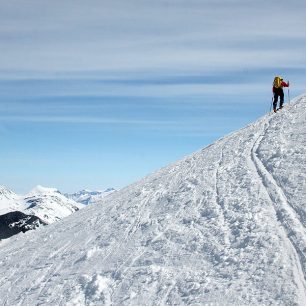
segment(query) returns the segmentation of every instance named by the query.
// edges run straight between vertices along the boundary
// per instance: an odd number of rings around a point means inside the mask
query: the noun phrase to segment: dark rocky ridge
[[[13,211],[0,216],[0,240],[2,239],[6,239],[21,232],[25,232],[29,230],[35,229],[40,226],[44,225],[48,225],[36,216],[32,215],[27,215],[21,212],[17,211]]]

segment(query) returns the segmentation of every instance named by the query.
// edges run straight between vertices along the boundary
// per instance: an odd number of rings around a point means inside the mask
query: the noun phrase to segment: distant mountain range
[[[81,209],[86,205],[96,203],[103,198],[114,191],[114,189],[110,188],[104,191],[93,191],[83,190],[73,194],[68,194],[64,195],[54,188],[48,188],[40,186],[36,186],[32,191],[25,195],[18,195],[6,187],[4,186],[0,186],[0,239],[6,239],[18,233],[34,229],[42,225],[47,225],[60,220]]]
[[[114,188],[109,188],[103,191],[93,191],[87,190],[85,189],[75,193],[71,194],[65,194],[66,197],[84,205],[93,204],[98,202],[103,198],[116,191]]]

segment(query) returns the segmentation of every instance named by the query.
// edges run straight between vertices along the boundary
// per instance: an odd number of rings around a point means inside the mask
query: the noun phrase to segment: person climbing
[[[273,109],[275,113],[277,111],[277,107],[278,97],[280,97],[280,102],[279,109],[282,109],[284,101],[284,96],[283,87],[289,87],[289,80],[287,83],[282,80],[284,79],[279,76],[277,76],[274,78],[273,87],[273,93],[274,97],[273,104]]]

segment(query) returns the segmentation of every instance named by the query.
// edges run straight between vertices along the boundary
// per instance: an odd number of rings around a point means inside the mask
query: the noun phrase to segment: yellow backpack
[[[282,80],[280,76],[276,76],[274,79],[273,86],[275,88],[281,88],[281,84]]]

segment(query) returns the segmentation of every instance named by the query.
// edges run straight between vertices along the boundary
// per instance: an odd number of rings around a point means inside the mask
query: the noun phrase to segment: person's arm
[[[283,81],[282,81],[281,85],[283,86],[281,87],[289,87],[289,80],[288,83],[287,83]]]

